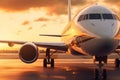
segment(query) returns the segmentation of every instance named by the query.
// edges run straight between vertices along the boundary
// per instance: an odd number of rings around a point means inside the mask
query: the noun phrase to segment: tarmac
[[[73,60],[69,59],[65,60],[67,59],[56,59],[55,62],[55,66],[54,68],[50,68],[48,65],[48,68],[43,68],[42,64],[42,59],[38,59],[35,63],[30,64],[26,64],[22,62],[18,59],[1,59],[0,62],[0,80],[94,80],[94,69],[98,67],[92,63],[91,60],[87,59],[88,60],[75,59]],[[116,69],[114,68],[114,64],[112,63],[112,59],[111,62],[104,66],[106,67],[103,67],[107,69],[107,73],[108,77],[107,80],[120,80],[120,69]],[[89,60],[88,61],[88,62],[85,61]]]
[[[3,58],[1,55],[2,59],[0,59],[0,80],[94,80],[94,71],[97,67],[94,63],[93,65],[93,60],[86,57],[82,58],[77,58],[72,59],[74,58],[69,59],[70,57],[67,59],[55,59],[55,67],[51,69],[49,65],[48,68],[43,68],[43,59],[39,59],[35,62],[31,64],[28,64],[24,63],[19,59],[15,58],[15,57],[14,55],[10,54],[11,55],[6,56],[11,58],[7,59],[5,55]],[[107,68],[107,80],[120,80],[120,69],[116,69],[114,66],[114,59],[109,59],[108,62],[109,63],[102,68]],[[60,55],[65,57],[67,55]],[[13,57],[14,57],[14,59],[12,59]],[[6,59],[3,59],[4,58]]]

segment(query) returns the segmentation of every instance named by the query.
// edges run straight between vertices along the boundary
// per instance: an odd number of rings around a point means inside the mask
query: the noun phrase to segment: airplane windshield
[[[114,19],[115,18],[113,14],[102,14],[104,20],[105,19]]]
[[[101,19],[101,14],[89,14],[89,19]]]
[[[80,18],[79,16],[78,21],[89,20],[93,20],[98,19],[96,20],[103,19],[106,20],[104,19],[108,19],[111,20],[109,19],[114,20],[119,20],[118,16],[114,14],[109,14],[105,13],[101,14],[95,13],[94,14],[90,14],[80,15]]]

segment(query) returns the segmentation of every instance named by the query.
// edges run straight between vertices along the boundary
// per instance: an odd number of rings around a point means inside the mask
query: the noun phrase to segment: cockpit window
[[[78,20],[79,21],[84,20],[83,17],[84,19],[84,15],[81,15]]]
[[[85,17],[86,20],[89,19],[88,14],[86,14]]]
[[[89,19],[101,19],[101,14],[89,14]]]
[[[79,21],[88,19],[88,14],[84,14],[86,15],[81,15],[78,20]]]
[[[111,14],[107,13],[109,14],[105,13],[101,14],[95,13],[91,14],[88,14],[80,15],[80,18],[79,16],[78,21],[89,20],[89,19],[93,20],[96,19],[98,20],[105,19],[103,20],[108,19],[120,20],[117,15],[113,14]]]
[[[111,14],[103,14],[103,19],[114,19],[113,15]]]

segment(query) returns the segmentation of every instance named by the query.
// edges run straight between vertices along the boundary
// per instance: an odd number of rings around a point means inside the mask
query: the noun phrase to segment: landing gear
[[[101,71],[100,71],[97,69],[95,69],[95,80],[106,80],[107,78],[107,73],[106,69],[104,69]]]
[[[119,58],[116,58],[115,61],[115,68],[119,68],[120,67],[120,51],[116,50],[115,53],[117,53],[119,57]]]
[[[115,59],[115,68],[119,68],[120,64],[120,60],[118,59],[119,58]]]
[[[54,58],[51,58],[50,51],[50,49],[48,47],[46,50],[46,58],[44,58],[43,63],[43,67],[47,68],[47,65],[50,64],[51,68],[54,68]]]
[[[107,73],[106,69],[101,68],[103,67],[106,62],[107,64],[107,56],[103,56],[101,57],[95,56],[95,58],[94,62],[98,61],[96,62],[98,62],[97,67],[98,65],[98,69],[95,69],[95,80],[106,80],[107,78]]]

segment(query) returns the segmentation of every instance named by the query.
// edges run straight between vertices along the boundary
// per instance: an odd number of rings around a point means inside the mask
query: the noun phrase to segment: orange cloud
[[[29,21],[25,21],[21,24],[24,25],[30,24],[29,23]]]
[[[105,0],[105,2],[110,3],[115,3],[120,2],[120,0]]]
[[[20,30],[19,29],[16,33],[16,35],[18,35],[23,31]]]
[[[53,14],[53,13],[56,14],[66,14],[67,12],[67,0],[51,0],[53,1],[49,0],[1,0],[0,3],[0,8],[3,10],[10,12],[15,12],[27,10],[31,8],[38,8],[45,7],[49,10],[48,13]],[[87,0],[72,0],[72,4],[73,6],[78,5],[84,4]]]
[[[120,16],[120,9],[119,11],[120,7],[120,0],[104,0],[104,3],[109,7],[116,13]]]
[[[42,18],[39,18],[33,21],[49,21],[50,19],[44,17],[40,17]]]
[[[28,30],[32,30],[33,28],[34,27],[29,27]]]

